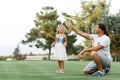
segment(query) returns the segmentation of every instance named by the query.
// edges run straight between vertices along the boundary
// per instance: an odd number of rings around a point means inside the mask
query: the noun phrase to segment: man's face
[[[101,32],[101,30],[98,25],[96,25],[95,30],[95,31],[97,34]]]

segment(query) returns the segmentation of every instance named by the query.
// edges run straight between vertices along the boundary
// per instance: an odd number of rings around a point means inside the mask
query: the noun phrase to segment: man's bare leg
[[[103,70],[102,65],[99,57],[96,51],[92,51],[91,54],[92,57],[97,66],[99,71],[104,72],[104,68]]]
[[[85,74],[92,74],[97,71],[99,70],[92,70],[90,71],[84,71]]]

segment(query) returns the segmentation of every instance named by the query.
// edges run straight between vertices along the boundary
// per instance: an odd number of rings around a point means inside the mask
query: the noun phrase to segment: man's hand
[[[69,22],[67,22],[65,23],[68,28],[70,29],[74,26]]]
[[[80,58],[83,53],[84,55],[85,50],[84,48],[78,55],[78,58]]]

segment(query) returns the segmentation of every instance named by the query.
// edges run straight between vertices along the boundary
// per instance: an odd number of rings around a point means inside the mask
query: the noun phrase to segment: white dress
[[[63,61],[67,60],[66,47],[65,49],[64,42],[64,38],[57,35],[56,36],[56,41],[55,48],[54,59],[57,60]]]

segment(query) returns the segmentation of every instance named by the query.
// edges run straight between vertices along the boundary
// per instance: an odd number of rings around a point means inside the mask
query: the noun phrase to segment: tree
[[[33,43],[31,46],[30,44],[31,48],[34,43],[35,47],[39,48],[43,48],[43,50],[44,50],[48,49],[49,51],[48,59],[50,60],[51,50],[51,43],[55,40],[56,28],[58,24],[62,24],[60,23],[62,22],[57,20],[59,16],[57,14],[57,10],[53,10],[55,9],[53,7],[45,6],[47,7],[43,7],[42,10],[43,11],[39,11],[41,12],[36,14],[36,19],[34,20],[35,24],[36,27],[31,29],[29,33],[26,34],[26,38],[27,38],[26,40],[22,40],[22,43],[25,44],[29,43]],[[73,49],[73,45],[76,40],[76,36],[74,35],[69,35],[69,31],[66,32],[66,33],[68,41],[67,52],[69,54],[73,54],[72,47]],[[65,25],[64,22],[63,25]]]
[[[113,15],[109,15],[105,17],[103,17],[103,21],[105,25],[106,23],[109,34],[110,32],[111,44],[111,48],[110,49],[113,56],[113,60],[115,61],[119,61],[118,60],[120,61],[120,35],[119,36],[120,32],[120,12],[117,14]]]
[[[21,55],[19,46],[18,44],[13,53],[13,59],[20,60],[21,59]]]
[[[110,1],[109,2],[107,5],[106,0],[100,0],[95,2],[93,1],[81,1],[81,6],[82,10],[81,14],[74,16],[64,13],[63,14],[64,16],[69,18],[75,21],[72,22],[74,22],[74,26],[82,30],[82,31],[92,34],[90,33],[94,33],[94,28],[96,24],[100,21],[102,16],[107,15],[109,11]]]
[[[67,52],[69,55],[73,54],[77,54],[77,52],[75,52],[79,49],[77,48],[75,48],[74,44],[77,40],[76,35],[72,34],[72,35],[65,34],[67,35],[67,43],[68,43],[66,48]]]
[[[59,16],[57,14],[57,10],[53,10],[55,9],[53,7],[45,6],[47,7],[43,7],[42,10],[43,11],[38,12],[36,15],[36,19],[34,20],[35,24],[36,27],[31,29],[29,33],[26,34],[26,36],[27,40],[23,40],[22,43],[26,44],[27,43],[34,43],[35,47],[39,48],[43,48],[43,50],[44,50],[48,49],[49,51],[49,55],[48,59],[50,59],[51,49],[51,45],[50,47],[51,43],[56,39],[54,38],[55,34],[57,25],[60,23],[57,19]],[[31,46],[34,44],[30,45]]]
[[[72,20],[74,26],[83,31],[87,33],[91,33],[90,34],[94,33],[94,28],[96,24],[100,21],[101,21],[101,17],[102,17],[108,14],[109,10],[110,3],[111,1],[109,0],[108,4],[106,1],[106,0],[89,1],[85,0],[87,1],[83,0],[85,1],[82,0],[81,3],[81,9],[82,9],[81,13],[78,14],[74,16],[72,15],[66,14],[68,13],[63,13],[63,15],[67,18],[66,21],[70,21]],[[87,40],[83,43],[85,43],[85,46],[90,47],[92,46],[92,42],[91,40]]]
[[[94,33],[94,25],[96,25],[103,15],[103,14],[106,15],[107,15],[109,11],[110,1],[109,2],[107,5],[106,0],[98,0],[100,1],[97,0],[96,2],[94,1],[81,1],[81,9],[82,9],[81,13],[80,13],[75,16],[70,15],[65,13],[63,13],[64,16],[72,19],[74,23],[75,27],[79,28],[80,29],[85,32],[90,33]]]
[[[21,55],[20,51],[19,46],[18,44],[13,53],[14,56],[12,57],[17,60],[21,59],[20,58],[20,53]]]

